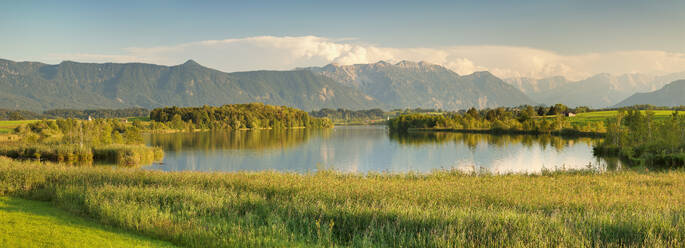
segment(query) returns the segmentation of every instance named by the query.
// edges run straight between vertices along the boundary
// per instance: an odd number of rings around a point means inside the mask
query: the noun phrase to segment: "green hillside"
[[[276,105],[285,105],[307,110],[322,108],[343,106],[354,109],[375,107],[379,105],[375,100],[359,91],[336,82],[329,78],[306,71],[263,71],[227,73],[204,67],[191,60],[183,64],[175,66],[164,66],[136,63],[119,64],[111,63],[104,64],[65,62],[55,65],[30,62],[16,62],[0,59],[0,86],[3,90],[0,94],[0,108],[32,110],[36,111],[59,108],[84,109],[138,107],[151,108],[175,105],[182,106],[219,105],[236,103],[259,102]]]

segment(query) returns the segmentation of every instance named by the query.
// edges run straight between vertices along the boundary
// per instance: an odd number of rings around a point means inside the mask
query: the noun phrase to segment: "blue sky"
[[[263,36],[282,37],[319,37],[333,43],[392,49],[406,49],[423,48],[440,49],[458,46],[482,47],[489,46],[530,48],[562,56],[578,56],[597,53],[603,54],[630,51],[657,51],[676,54],[675,60],[685,52],[685,1],[476,1],[468,2],[446,1],[192,1],[7,1],[0,4],[0,58],[19,60],[34,60],[55,63],[62,59],[76,59],[102,61],[110,57],[97,55],[120,55],[132,60],[172,64],[186,58],[160,60],[131,53],[127,48],[145,48],[177,45],[210,40],[238,39]],[[251,68],[235,68],[211,62],[212,66],[231,71]],[[296,63],[276,66],[267,69],[278,69],[301,65]],[[473,67],[488,69],[494,66],[481,62]],[[309,62],[326,63],[332,59],[322,59]],[[183,56],[193,57],[193,51],[186,51]],[[615,71],[635,72],[630,67]],[[480,59],[463,57],[472,62]],[[669,67],[661,72],[673,70]]]

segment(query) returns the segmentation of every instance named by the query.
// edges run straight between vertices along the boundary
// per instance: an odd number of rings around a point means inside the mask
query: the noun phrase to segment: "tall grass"
[[[18,144],[4,145],[0,147],[0,156],[4,156],[16,159],[32,159],[44,161],[79,163],[90,163],[94,162],[114,163],[122,165],[134,165],[147,164],[163,159],[163,152],[161,148],[157,147],[148,147],[144,145],[111,145],[92,147],[88,147],[76,145],[56,144],[42,144],[36,143],[26,144],[20,143]]]
[[[0,155],[18,159],[31,159],[52,161],[59,162],[93,162],[93,154],[91,149],[76,145],[52,144],[40,144],[36,143],[32,144],[21,144],[3,145],[0,149]]]
[[[105,167],[66,167],[0,159],[0,194],[50,201],[62,208],[106,224],[118,226],[188,247],[341,246],[370,247],[674,247],[685,246],[685,171],[674,171],[653,173],[623,172],[600,174],[591,172],[547,173],[540,175],[470,175],[449,171],[426,174],[371,174],[367,175],[341,174],[325,171],[313,174],[303,174],[268,172],[248,173],[223,173],[167,172]]]

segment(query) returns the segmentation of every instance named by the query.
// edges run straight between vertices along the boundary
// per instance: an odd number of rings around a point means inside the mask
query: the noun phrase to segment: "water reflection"
[[[524,147],[529,148],[538,145],[544,148],[551,147],[557,151],[561,151],[568,147],[572,147],[580,143],[592,146],[602,140],[598,138],[580,137],[565,137],[549,135],[533,135],[511,134],[502,134],[494,135],[490,134],[472,133],[444,132],[413,132],[409,133],[389,133],[390,139],[404,145],[418,145],[451,142],[461,143],[474,150],[480,144],[485,144],[497,147],[505,147],[514,144],[519,144]]]
[[[232,149],[241,150],[263,150],[284,149],[304,143],[313,135],[321,137],[328,137],[332,131],[331,129],[294,129],[290,130],[261,130],[247,131],[225,132],[218,131],[185,133],[163,134],[152,134],[146,137],[148,144],[161,147],[166,151],[179,152],[185,150],[196,150],[211,151]]]
[[[621,164],[617,161],[594,158],[590,147],[599,139],[587,138],[565,138],[554,136],[468,134],[460,133],[412,133],[403,135],[390,133],[383,127],[337,127],[333,129],[317,130],[273,130],[230,132],[211,132],[164,134],[156,134],[148,137],[148,143],[165,148],[164,165],[152,165],[147,168],[167,170],[228,171],[247,170],[274,170],[303,172],[326,168],[349,172],[361,172],[376,171],[399,172],[413,171],[426,172],[437,169],[453,169],[472,170],[480,167],[495,173],[520,172],[538,172],[544,169],[582,169],[589,166],[603,170],[615,168]]]

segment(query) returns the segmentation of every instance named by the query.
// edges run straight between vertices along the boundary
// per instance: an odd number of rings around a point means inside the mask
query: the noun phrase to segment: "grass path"
[[[174,247],[170,244],[145,237],[124,232],[100,225],[79,217],[74,216],[45,202],[33,201],[7,197],[0,197],[0,247]]]

